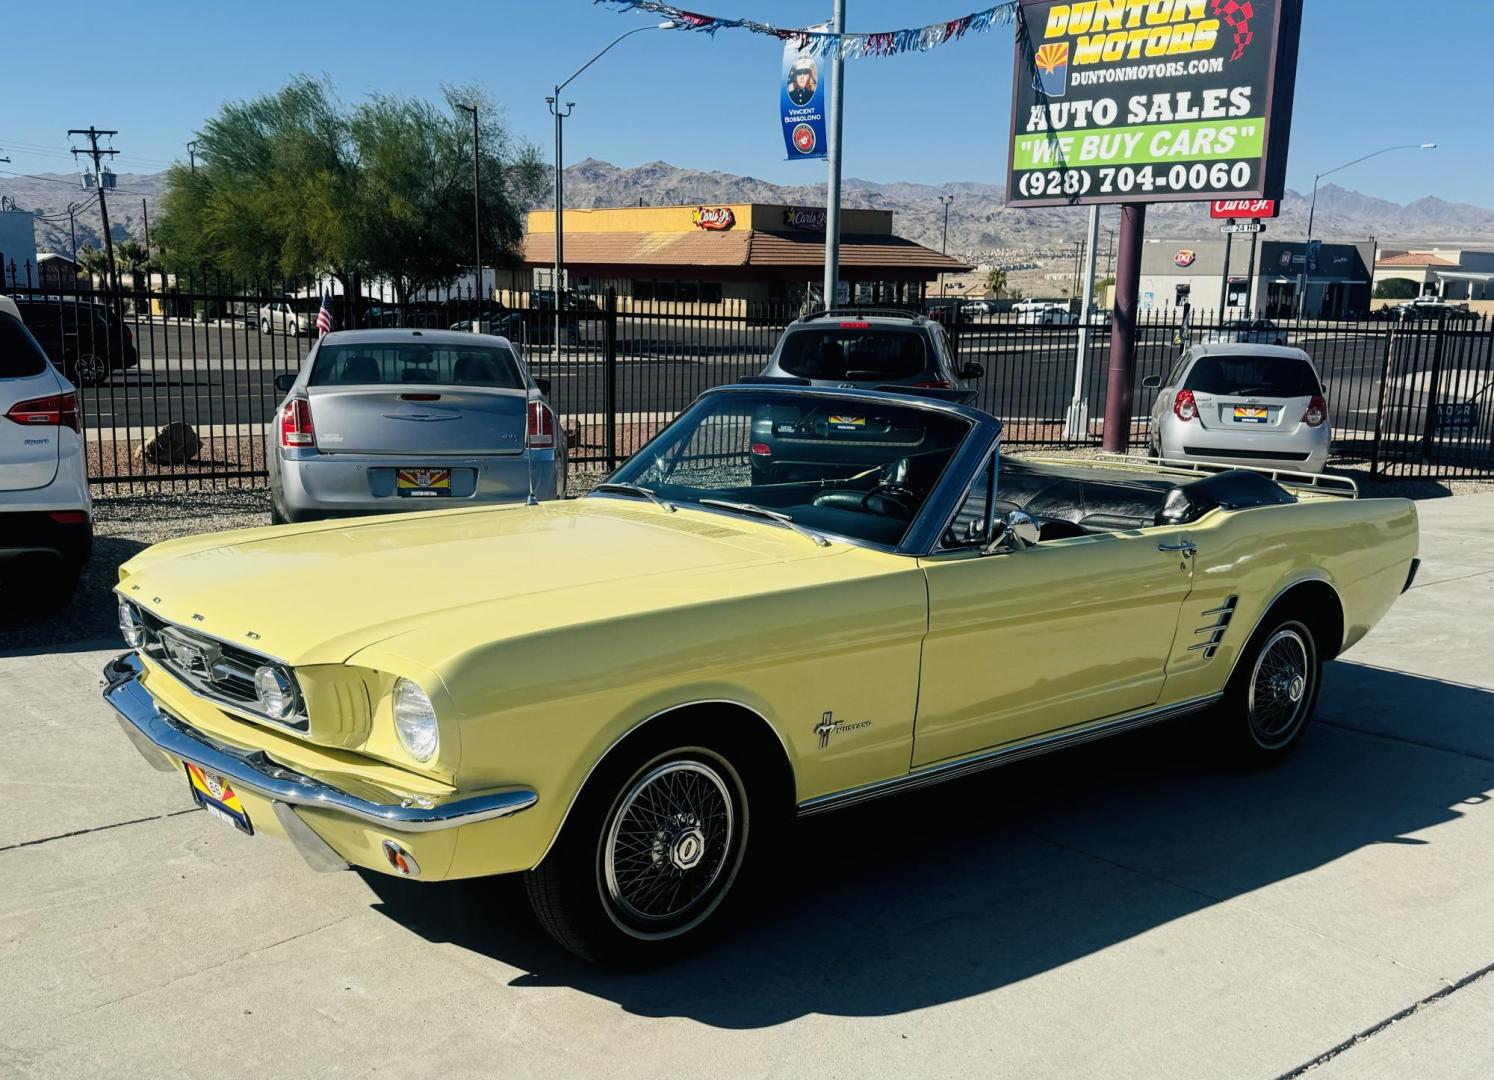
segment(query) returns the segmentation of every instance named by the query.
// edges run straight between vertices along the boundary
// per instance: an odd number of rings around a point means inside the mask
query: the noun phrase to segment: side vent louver
[[[1189,651],[1201,651],[1204,659],[1212,659],[1217,652],[1236,609],[1238,599],[1237,595],[1230,595],[1221,606],[1204,612],[1204,617],[1212,621],[1194,631],[1195,635],[1207,637],[1199,643],[1189,646]]]

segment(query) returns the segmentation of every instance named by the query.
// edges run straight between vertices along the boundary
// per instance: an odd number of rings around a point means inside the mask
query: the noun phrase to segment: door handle
[[[1160,543],[1157,550],[1167,552],[1181,552],[1184,558],[1191,558],[1197,550],[1196,544],[1190,541],[1184,541],[1174,544]]]

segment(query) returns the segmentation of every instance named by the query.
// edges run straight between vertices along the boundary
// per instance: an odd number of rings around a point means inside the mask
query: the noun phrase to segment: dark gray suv
[[[818,386],[872,389],[882,386],[899,386],[960,389],[961,382],[980,378],[985,372],[981,364],[970,363],[957,367],[944,327],[922,315],[892,311],[847,309],[809,313],[789,325],[780,338],[762,376],[805,379]]]

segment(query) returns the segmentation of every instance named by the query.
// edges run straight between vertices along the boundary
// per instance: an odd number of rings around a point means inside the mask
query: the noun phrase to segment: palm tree
[[[986,274],[984,278],[985,288],[996,297],[1000,298],[1007,288],[1008,281],[1007,272],[1002,269],[992,267]]]

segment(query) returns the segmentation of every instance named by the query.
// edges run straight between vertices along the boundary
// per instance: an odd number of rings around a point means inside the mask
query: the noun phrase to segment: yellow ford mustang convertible
[[[106,697],[147,760],[177,775],[195,801],[242,832],[285,835],[316,869],[361,868],[428,881],[521,872],[539,920],[569,949],[604,963],[633,963],[671,954],[707,930],[773,826],[1189,713],[1242,760],[1278,760],[1299,740],[1316,703],[1322,664],[1362,638],[1409,583],[1417,564],[1417,519],[1409,501],[1356,499],[1351,484],[1218,468],[1002,461],[996,419],[940,397],[752,383],[709,391],[592,495],[573,501],[326,522],[179,539],[148,549],[123,566],[117,591],[121,629],[132,650],[108,665]]]

